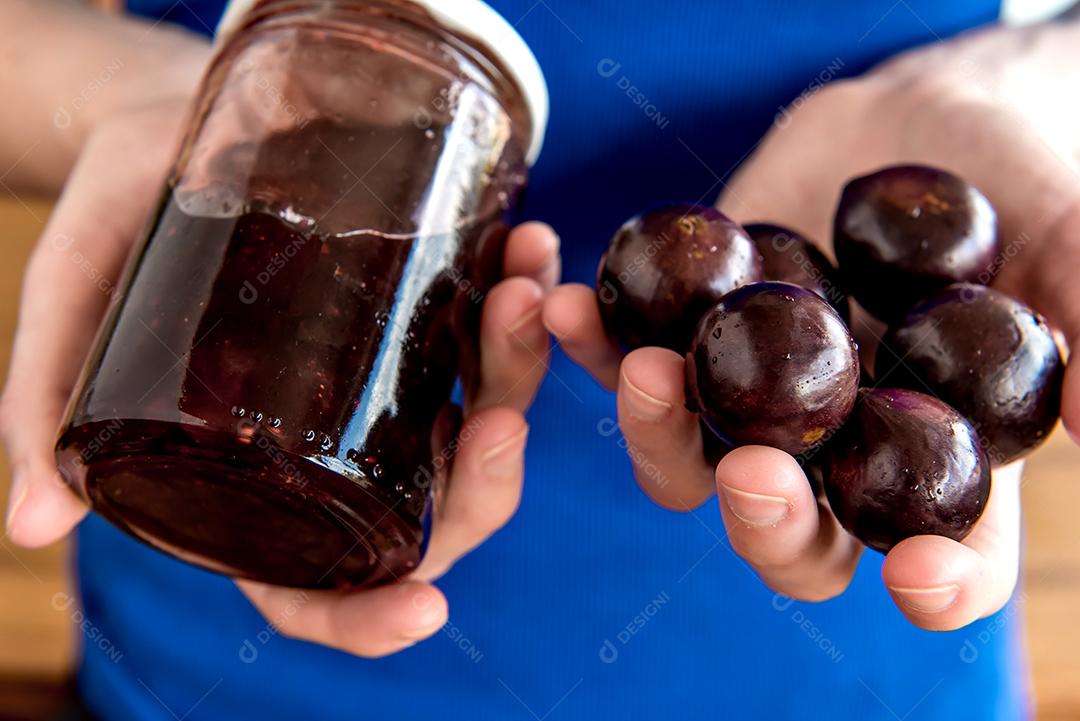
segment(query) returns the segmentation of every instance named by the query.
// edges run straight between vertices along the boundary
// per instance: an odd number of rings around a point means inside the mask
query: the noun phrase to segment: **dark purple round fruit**
[[[733,446],[753,444],[772,446],[799,457],[819,445],[844,423],[854,404],[859,376],[859,364],[855,344],[843,320],[827,302],[810,290],[784,282],[763,282],[743,286],[724,296],[700,321],[687,358],[687,397],[712,430]]]
[[[965,415],[977,430],[993,465],[1001,465],[1017,459],[1044,442],[1060,415],[1060,402],[1065,366],[1059,349],[1044,319],[1024,304],[1004,294],[979,285],[957,283],[916,305],[901,323],[889,330],[876,354],[876,376],[894,386],[933,393]]]
[[[626,222],[614,236],[598,270],[597,295],[601,315],[608,333],[628,349],[650,346],[664,346],[682,354],[686,350],[698,319],[726,293],[740,285],[759,280],[761,276],[760,260],[752,242],[740,226],[713,208],[690,205],[670,205],[651,210]]]
[[[870,548],[885,552],[906,538],[918,535],[939,535],[959,541],[966,537],[985,509],[991,488],[990,463],[971,424],[954,409],[938,399],[915,391],[891,389],[860,389],[857,403],[850,419],[825,449],[824,485],[831,509],[844,528]]]
[[[992,278],[991,267],[999,250],[996,214],[986,197],[977,189],[949,172],[922,166],[895,166],[850,181],[844,189],[835,218],[834,247],[844,285],[869,313],[889,323],[901,318],[913,304],[952,283],[961,282],[988,283]]]
[[[812,290],[825,299],[833,306],[845,321],[849,323],[850,313],[848,297],[842,289],[837,269],[817,247],[803,236],[782,226],[761,223],[744,226],[746,232],[754,242],[757,249],[762,258],[762,275],[765,280],[789,282]]]

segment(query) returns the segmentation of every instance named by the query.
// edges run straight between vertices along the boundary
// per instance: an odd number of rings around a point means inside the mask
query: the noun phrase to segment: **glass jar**
[[[187,134],[144,242],[137,246],[120,296],[107,317],[70,405],[57,447],[58,466],[70,486],[101,515],[138,538],[178,558],[229,575],[294,587],[358,587],[390,582],[412,571],[422,558],[433,485],[448,466],[460,416],[450,400],[456,379],[475,380],[480,301],[499,276],[507,221],[540,146],[546,117],[546,92],[538,64],[513,28],[480,0],[262,0],[232,5],[219,32],[219,49],[195,102]]]

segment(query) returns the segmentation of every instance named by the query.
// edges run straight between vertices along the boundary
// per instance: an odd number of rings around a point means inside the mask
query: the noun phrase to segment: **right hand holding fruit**
[[[1051,127],[1047,119],[1070,115],[1055,87],[1070,81],[1080,25],[1076,20],[1026,29],[990,29],[905,54],[863,78],[831,85],[786,113],[724,191],[718,207],[739,222],[775,221],[817,240],[829,239],[841,189],[847,181],[889,165],[921,163],[950,169],[983,191],[998,211],[1001,245],[994,285],[1044,314],[1074,344],[1080,336],[1080,299],[1074,279],[1080,253],[1073,229],[1080,220],[1080,134]],[[683,355],[666,348],[644,346],[627,354],[605,331],[594,290],[583,285],[558,287],[545,302],[544,323],[568,353],[608,388],[616,389],[619,418],[639,485],[658,504],[676,510],[694,509],[716,492],[731,545],[770,587],[781,593],[804,600],[823,600],[843,593],[851,578],[863,546],[841,526],[793,456],[768,445],[748,445],[731,450],[715,465],[706,460],[716,443],[686,406]],[[973,530],[959,523],[953,533],[939,525],[935,533],[884,544],[883,580],[901,612],[915,625],[932,630],[951,630],[998,611],[1011,596],[1018,574],[1020,538],[1019,461],[993,469],[993,488],[987,503],[978,451],[971,449],[972,458],[954,457],[953,472],[966,478],[958,504],[986,504]],[[954,424],[961,437],[969,429],[939,406],[902,394],[865,403],[862,413],[881,412],[880,424],[890,424],[888,407],[908,404],[923,418]],[[1070,432],[1080,431],[1080,372],[1070,368],[1065,375],[1060,411]],[[862,346],[871,345],[885,328],[856,313],[851,325]],[[836,466],[835,474],[857,483],[859,470]],[[881,458],[894,457],[900,442],[877,448]],[[1003,462],[1016,456],[1004,442],[997,459]],[[1057,360],[1046,366],[1048,377],[1054,378]],[[1024,324],[1023,310],[1009,313]]]

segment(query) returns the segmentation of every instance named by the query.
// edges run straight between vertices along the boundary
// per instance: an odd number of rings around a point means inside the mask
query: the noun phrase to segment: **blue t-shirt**
[[[451,621],[434,638],[387,659],[367,660],[277,636],[229,580],[174,561],[133,541],[93,516],[79,530],[78,573],[88,621],[80,684],[90,708],[104,719],[302,719],[345,720],[480,719],[561,721],[607,719],[1011,719],[1027,715],[1026,673],[1017,626],[1008,611],[955,633],[930,633],[913,628],[896,610],[880,580],[880,555],[865,553],[851,588],[837,600],[811,605],[775,596],[733,555],[714,503],[688,515],[669,513],[650,502],[635,485],[619,436],[608,432],[615,402],[559,351],[532,412],[524,498],[514,520],[439,582],[451,605]],[[641,208],[663,200],[710,198],[770,125],[777,111],[822,75],[854,75],[898,51],[995,20],[1000,8],[995,0],[666,0],[496,0],[492,3],[529,41],[546,73],[553,105],[545,149],[532,177],[524,214],[553,223],[563,238],[567,278],[589,283],[603,245],[620,222]],[[214,25],[222,0],[135,0],[134,8],[203,30]]]

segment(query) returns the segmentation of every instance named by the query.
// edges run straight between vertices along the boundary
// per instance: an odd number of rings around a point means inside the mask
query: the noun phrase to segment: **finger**
[[[13,542],[24,547],[37,548],[54,542],[69,532],[87,513],[88,509],[72,491],[58,472],[53,451],[53,446],[67,397],[59,393],[48,394],[27,390],[8,394],[4,401],[4,437],[12,467],[12,480],[5,532]]]
[[[50,544],[68,532],[85,514],[87,509],[67,487],[57,471],[53,448],[64,407],[108,298],[70,261],[71,253],[78,253],[112,276],[118,271],[119,260],[99,243],[77,245],[67,231],[84,210],[77,192],[62,199],[32,256],[26,274],[10,374],[3,402],[3,436],[12,465],[12,486],[7,518],[7,534],[15,543],[33,548]]]
[[[1022,464],[1017,463],[995,471],[993,488],[986,510],[972,533],[961,543],[939,536],[917,536],[903,541],[889,552],[882,569],[883,579],[899,609],[913,624],[928,630],[944,631],[957,629],[999,610],[1010,598],[1018,578],[1020,534],[1020,477]]]
[[[426,555],[413,577],[428,580],[441,576],[461,557],[476,547],[509,521],[519,505],[522,490],[524,453],[528,429],[522,414],[506,407],[486,409],[465,420],[458,438],[458,447],[447,484],[436,491],[431,534]]]
[[[722,516],[733,548],[749,563],[773,590],[793,598],[810,601],[826,600],[842,593],[851,581],[862,547],[841,528],[829,510],[816,499],[810,484],[794,458],[779,450],[762,446],[747,446],[733,450],[721,460],[716,470],[716,480]]]
[[[1074,356],[1070,356],[1069,362],[1066,368],[1062,392],[1061,407],[1062,420],[1066,429],[1075,444],[1080,444],[1080,361]]]
[[[705,460],[699,417],[685,409],[684,386],[684,360],[675,353],[667,349],[648,347],[631,352],[623,362],[618,385],[618,406],[619,424],[626,441],[638,484],[655,503],[672,510],[686,511],[701,506],[714,492],[713,469]]]
[[[506,406],[523,412],[529,407],[547,370],[550,340],[541,320],[543,291],[536,281],[523,277],[511,277],[498,284],[486,297],[481,322],[480,344],[481,362],[480,382],[469,411],[495,406]]]
[[[560,240],[558,236],[548,224],[537,222],[530,222],[519,225],[511,231],[507,241],[504,265],[504,272],[507,277],[522,276],[533,279],[546,291],[551,290],[558,283],[561,272],[561,259],[559,253]]]
[[[433,635],[446,623],[448,612],[446,599],[435,587],[421,581],[409,580],[370,590],[350,592],[312,591],[268,586],[254,582],[239,580],[236,584],[261,614],[283,635],[331,647],[362,657],[380,657],[399,651]]]
[[[619,368],[623,354],[606,333],[599,312],[596,295],[592,288],[581,284],[566,284],[554,288],[546,298],[543,311],[543,323],[570,358],[580,365],[607,389],[614,390],[618,384]]]
[[[101,133],[91,140],[77,164],[27,268],[9,378],[2,403],[2,432],[13,467],[12,495],[7,518],[9,537],[18,544],[34,547],[49,544],[67,533],[86,514],[86,509],[62,483],[56,468],[53,447],[63,411],[125,257],[143,222],[150,213],[167,166],[171,145],[167,140],[178,126],[179,118],[167,128],[155,127],[154,137],[166,139],[134,157],[121,174],[113,172],[116,157],[125,157],[131,142],[130,133]],[[100,182],[103,175],[109,176],[109,183]]]
[[[1047,317],[1051,324],[1063,332],[1071,349],[1075,350],[1080,342],[1080,287],[1075,282],[1073,257],[1080,252],[1080,232],[1076,231],[1080,216],[1080,200],[1048,229],[1045,238],[1030,240],[1027,235],[1006,246],[1006,251],[1014,256],[1003,268],[995,283],[999,289],[1015,294]],[[1080,363],[1074,351],[1069,357],[1062,391],[1061,416],[1066,429],[1074,441],[1080,445]]]

